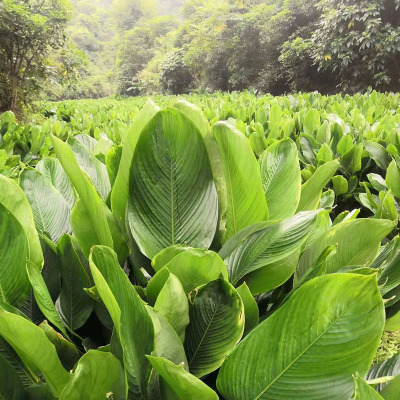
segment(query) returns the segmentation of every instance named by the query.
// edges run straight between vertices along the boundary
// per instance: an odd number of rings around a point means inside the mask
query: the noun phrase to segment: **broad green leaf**
[[[222,240],[225,234],[225,220],[227,208],[226,185],[223,174],[221,155],[216,140],[212,134],[210,125],[207,119],[201,110],[196,106],[184,100],[180,100],[173,106],[178,109],[190,119],[191,119],[202,135],[204,140],[209,159],[215,185],[217,190],[218,198],[218,224],[216,238],[219,242]]]
[[[397,313],[392,316],[391,316],[386,320],[385,329],[387,331],[396,331],[400,330],[400,311],[397,312]]]
[[[110,353],[96,350],[89,350],[78,362],[72,375],[70,381],[61,394],[60,400],[96,400],[105,399],[107,394],[111,391],[112,387],[119,377],[120,374],[123,373],[121,365],[118,359]]]
[[[60,260],[59,269],[61,274],[62,284],[60,295],[57,301],[57,308],[63,320],[68,327],[73,330],[79,329],[85,324],[93,310],[94,304],[93,299],[88,296],[83,288],[88,288],[92,286],[88,275],[81,263],[80,259],[73,246],[71,236],[65,234],[58,243],[58,253]]]
[[[94,246],[90,258],[90,268],[99,294],[110,313],[123,350],[123,358],[126,377],[128,383],[129,399],[146,399],[146,388],[149,376],[149,364],[145,356],[152,353],[154,345],[154,333],[153,324],[143,302],[118,263],[116,254],[109,248],[102,246]]]
[[[54,345],[61,362],[65,369],[68,371],[72,370],[77,361],[79,360],[80,356],[79,350],[77,348],[73,343],[67,340],[50,326],[47,321],[43,321],[39,326],[45,333],[47,337],[50,341]]]
[[[299,213],[292,217],[281,222],[264,222],[253,225],[254,233],[249,229],[249,234],[243,237],[239,231],[238,235],[240,240],[234,237],[224,245],[220,252],[221,256],[227,265],[229,278],[234,285],[247,274],[283,259],[289,256],[298,250],[304,242],[314,226],[319,210]],[[283,279],[288,279],[287,272],[271,267],[271,274],[275,269],[275,273]]]
[[[329,182],[333,176],[336,172],[339,166],[339,162],[337,160],[333,160],[320,166],[311,177],[302,186],[301,191],[301,195],[299,204],[297,208],[297,212],[302,211],[312,210],[318,207],[321,195],[324,188]]]
[[[75,196],[68,176],[62,167],[60,161],[56,158],[44,158],[40,160],[36,166],[36,170],[49,180],[54,187],[63,197],[66,201],[71,210],[75,202]]]
[[[355,391],[354,400],[385,400],[360,376],[358,372],[357,373],[354,377],[355,387]]]
[[[79,141],[72,137],[70,137],[67,142],[74,154],[78,163],[80,168],[85,172],[90,179],[96,189],[97,192],[104,202],[110,192],[111,187],[106,166],[98,159],[95,156],[91,151],[83,146]]]
[[[81,170],[71,148],[65,143],[53,136],[52,139],[54,149],[65,171],[69,177],[72,183],[79,195],[86,209],[87,214],[101,244],[113,248],[113,241],[104,210],[104,204],[86,175]]]
[[[303,129],[306,134],[312,135],[319,130],[320,126],[320,114],[318,110],[311,108],[306,112],[306,113],[304,117],[303,124]]]
[[[163,358],[147,356],[148,359],[153,367],[173,391],[176,395],[178,400],[218,400],[218,397],[216,393],[204,383],[191,374],[186,371],[182,365],[177,365]]]
[[[215,235],[218,211],[218,202],[216,189],[212,177],[211,169],[203,138],[197,128],[189,119],[176,109],[167,109],[157,113],[142,132],[137,143],[130,173],[130,189],[127,210],[127,221],[131,232],[140,249],[147,257],[152,258],[164,248],[176,244],[187,244],[194,247],[209,247]]]
[[[245,316],[245,322],[244,335],[246,335],[254,328],[259,324],[259,311],[258,306],[253,296],[245,282],[241,286],[237,288],[237,292],[241,298],[243,303]]]
[[[25,390],[22,382],[20,378],[17,373],[9,362],[0,354],[0,399],[7,400],[26,400],[26,395]]]
[[[184,342],[185,336],[185,330],[189,322],[189,307],[187,295],[184,290],[180,281],[176,276],[171,273],[160,292],[157,298],[154,308],[157,311],[163,316],[176,332],[182,342]]]
[[[269,212],[269,218],[273,220],[285,219],[291,217],[295,212],[298,206],[300,200],[301,186],[301,176],[297,148],[294,142],[290,139],[283,139],[267,148],[260,159],[261,176]]]
[[[21,174],[19,180],[20,185],[24,192],[31,206],[37,232],[42,235],[46,234],[53,242],[57,242],[62,235],[70,232],[70,216],[71,212],[68,204],[64,198],[52,185],[47,178],[40,174],[37,170],[32,169],[30,170],[24,170]]]
[[[43,256],[38,234],[37,233],[31,208],[25,195],[21,188],[12,180],[0,174],[0,204],[4,206],[19,222],[25,232],[28,241],[29,253],[29,258],[38,268],[42,268],[43,260]]]
[[[166,248],[159,253],[153,258],[151,262],[152,266],[156,272],[157,272],[169,262],[176,256],[181,253],[185,251],[189,251],[190,252],[192,248],[187,246],[181,245],[174,245]]]
[[[101,241],[98,236],[90,220],[90,217],[84,204],[81,199],[78,199],[72,211],[71,220],[71,224],[74,235],[76,238],[82,251],[88,260],[91,248],[95,245],[100,245]],[[104,203],[102,205],[107,222],[109,230],[112,236],[113,240],[114,249],[118,255],[119,260],[122,264],[129,255],[129,249],[126,241],[113,214]]]
[[[394,223],[388,220],[368,219],[356,219],[346,221],[336,225],[319,235],[305,251],[300,259],[297,277],[301,277],[316,261],[320,255],[327,247],[332,245],[337,246],[336,251],[328,256],[327,261],[327,273],[333,273],[346,266],[359,265],[369,265],[378,253],[381,241],[384,238],[394,229]]]
[[[233,349],[242,336],[244,328],[244,312],[243,303],[239,295],[236,291],[228,282],[223,279],[217,279],[197,289],[192,298],[189,312],[190,322],[186,331],[185,348],[188,360],[190,373],[198,377],[203,376],[219,368],[225,358]]]
[[[300,253],[300,249],[299,249],[288,256],[251,272],[243,277],[239,282],[245,281],[250,290],[253,295],[264,293],[276,288],[286,282],[294,273],[299,261]]]
[[[129,194],[129,183],[130,169],[137,141],[143,129],[159,110],[159,109],[150,98],[143,107],[141,111],[136,115],[126,135],[122,150],[122,154],[117,176],[111,193],[111,205],[112,211],[122,231],[125,232],[125,212]]]
[[[40,371],[43,375],[47,383],[55,396],[59,396],[61,392],[68,383],[70,378],[69,374],[63,367],[58,357],[54,346],[47,338],[43,330],[24,318],[6,311],[0,306],[0,334],[15,350],[29,369],[36,372]]]
[[[23,228],[16,218],[0,203],[0,301],[8,303],[16,307],[20,307],[29,295],[30,285],[27,273],[25,267],[27,261],[28,251],[28,242]]]
[[[32,262],[28,260],[26,266],[27,273],[31,284],[33,289],[35,299],[40,309],[46,318],[55,326],[62,332],[66,335],[67,334],[63,324],[54,304],[51,297],[41,273],[37,268]]]
[[[217,253],[211,251],[186,247],[183,251],[174,257],[162,267],[150,281],[147,290],[148,299],[150,304],[154,304],[158,295],[168,278],[169,273],[173,273],[180,281],[185,292],[188,293],[197,287],[207,283],[218,278],[222,275],[226,279],[228,278],[227,269],[225,263]],[[158,267],[161,265],[161,263],[157,263]],[[165,252],[170,251],[166,248]]]
[[[363,145],[364,144],[360,143],[354,146],[344,154],[342,156],[340,159],[340,162],[342,166],[353,174],[361,170],[361,165],[363,149]]]
[[[363,377],[368,370],[380,341],[384,322],[384,308],[375,277],[351,274],[333,274],[316,278],[301,286],[282,307],[263,322],[244,339],[227,358],[220,371],[217,382],[218,389],[226,400],[297,399],[295,400],[325,399],[328,392],[330,400],[346,400],[352,395],[354,388],[352,376],[357,370]],[[368,324],[359,322],[368,320]]]
[[[335,193],[336,196],[347,193],[348,189],[348,183],[346,179],[342,176],[341,175],[337,175],[332,178],[333,189]]]
[[[395,160],[393,160],[389,165],[389,166],[386,173],[386,182],[387,186],[397,198],[400,198],[400,171],[398,166]]]
[[[247,138],[239,131],[225,122],[218,122],[213,126],[212,131],[215,138],[218,144],[222,159],[222,169],[226,184],[227,207],[226,220],[226,233],[224,239],[225,242],[239,231],[247,226],[268,218],[268,208],[265,198],[261,176],[260,169]]]

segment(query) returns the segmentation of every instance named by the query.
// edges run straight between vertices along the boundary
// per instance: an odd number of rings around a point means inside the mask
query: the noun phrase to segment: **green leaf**
[[[332,182],[334,191],[336,196],[347,193],[348,189],[348,183],[346,179],[342,176],[341,175],[337,175],[332,178]]]
[[[262,181],[269,212],[269,218],[273,220],[285,219],[291,217],[295,212],[298,206],[300,200],[301,186],[301,176],[297,148],[294,142],[290,139],[284,139],[273,144],[265,151],[260,159],[261,173]]]
[[[353,378],[354,378],[355,386],[355,391],[354,400],[385,400],[370,386],[369,386],[367,382],[362,378],[358,372],[357,373]]]
[[[19,222],[25,232],[29,247],[29,258],[38,268],[42,268],[43,262],[43,255],[32,212],[30,205],[22,189],[12,180],[0,174],[0,204],[4,206]]]
[[[93,299],[88,296],[83,288],[88,288],[92,286],[87,273],[82,265],[78,255],[75,250],[72,243],[72,238],[68,235],[64,235],[58,243],[58,253],[60,260],[59,269],[61,274],[62,284],[60,295],[57,301],[57,307],[63,320],[71,330],[77,330],[85,324],[93,310],[94,304]]]
[[[217,381],[218,390],[226,400],[297,399],[295,400],[325,399],[329,392],[329,400],[341,400],[350,398],[354,388],[352,376],[358,370],[363,377],[368,370],[380,341],[384,322],[384,308],[375,277],[351,274],[333,274],[316,278],[301,286],[281,308],[263,322],[246,337],[227,358],[220,371]],[[368,324],[359,322],[368,320]]]
[[[400,374],[400,352],[392,357],[383,361],[371,368],[367,375],[366,379],[371,380],[381,378],[387,376],[395,376]],[[377,390],[380,392],[387,383],[382,383],[377,386]]]
[[[241,286],[237,288],[237,292],[241,298],[243,303],[245,316],[245,321],[244,336],[246,335],[259,324],[259,311],[258,306],[253,296],[245,282]]]
[[[299,213],[291,218],[281,222],[265,222],[256,224],[249,228],[247,232],[240,232],[224,245],[220,252],[220,256],[224,259],[228,269],[229,280],[234,284],[251,272],[264,267],[289,256],[298,250],[307,238],[313,227],[319,210]],[[280,282],[278,286],[284,282],[288,278],[286,270],[282,271],[278,269],[271,268],[271,274],[274,270],[278,277],[274,282]],[[289,276],[294,272],[292,271]]]
[[[299,204],[297,208],[297,212],[302,211],[312,210],[318,207],[321,195],[324,188],[329,182],[333,176],[336,172],[339,166],[339,162],[337,160],[333,160],[320,166],[311,177],[310,179],[305,182],[302,186],[301,191],[301,195]]]
[[[57,242],[63,233],[70,233],[70,223],[69,225],[71,211],[65,199],[52,185],[47,178],[42,175],[35,169],[27,170],[22,171],[19,179],[19,183],[25,194],[31,206],[37,232],[42,235],[46,233],[53,242]]]
[[[180,281],[176,276],[171,273],[160,292],[154,307],[168,322],[179,336],[182,342],[184,342],[185,336],[185,330],[189,322],[189,308],[188,299]]]
[[[394,379],[389,382],[381,391],[380,393],[383,399],[386,400],[397,400],[399,399],[400,387],[400,375],[397,375]]]
[[[79,166],[87,175],[90,179],[96,189],[97,192],[103,201],[107,198],[110,192],[111,187],[106,167],[100,160],[96,158],[94,154],[76,139],[72,137],[70,137],[67,142],[69,146],[72,150],[75,156]]]
[[[0,377],[1,375],[0,384],[0,399],[9,400],[26,400],[26,394],[21,380],[17,373],[9,362],[5,358],[0,355]]]
[[[318,110],[311,108],[307,111],[307,112],[304,117],[303,124],[303,129],[306,134],[312,135],[319,130],[320,126],[320,114]]]
[[[149,282],[147,290],[148,299],[150,304],[154,304],[158,295],[168,278],[169,273],[173,273],[180,281],[186,294],[199,286],[205,284],[222,276],[226,279],[228,278],[227,269],[224,262],[217,253],[206,250],[185,247],[183,251],[179,253],[163,266]],[[156,257],[162,257],[163,252],[171,251],[167,248]],[[161,262],[153,264],[160,268]]]
[[[218,400],[217,394],[203,382],[184,370],[183,365],[177,365],[163,358],[147,356],[148,359],[153,367],[166,382],[176,395],[178,400]]]
[[[47,383],[55,396],[59,396],[61,392],[69,381],[70,377],[68,373],[63,367],[58,357],[54,346],[47,338],[43,330],[24,318],[6,311],[0,306],[0,334],[15,350],[30,370],[35,371],[40,371],[43,375]]]
[[[146,389],[149,376],[149,364],[144,355],[151,354],[154,344],[154,334],[153,323],[142,301],[119,264],[115,252],[109,248],[102,246],[94,246],[90,258],[90,268],[99,294],[111,316],[122,347],[125,372],[128,384],[129,394],[128,398],[133,398],[139,400],[147,398]]]
[[[69,177],[72,183],[79,195],[86,209],[87,214],[92,225],[102,245],[113,247],[113,241],[104,210],[104,204],[86,175],[82,171],[79,166],[73,152],[67,144],[58,139],[53,136],[52,139],[54,149],[65,171]]]
[[[116,357],[110,353],[101,351],[89,350],[79,361],[76,366],[69,383],[61,393],[60,400],[97,400],[104,399],[113,387],[119,376],[123,371],[120,363]]]
[[[79,359],[80,355],[79,351],[75,345],[67,340],[50,326],[47,321],[43,321],[39,326],[45,333],[47,337],[54,345],[61,362],[65,369],[68,371],[72,370],[74,366]]]
[[[18,221],[4,206],[0,204],[0,301],[4,301],[16,307],[20,307],[29,295],[30,285],[25,266],[28,253],[28,245],[25,233],[21,225]]]
[[[219,368],[225,358],[233,349],[242,336],[244,328],[244,312],[243,303],[239,295],[233,287],[223,279],[217,279],[197,289],[191,302],[190,309],[190,322],[187,328],[186,333],[185,348],[191,373],[199,378]]]
[[[72,211],[71,220],[71,224],[74,235],[76,238],[82,251],[88,260],[91,248],[95,245],[101,245],[101,241],[98,236],[90,220],[90,217],[84,204],[81,199],[78,199]],[[114,249],[118,255],[118,259],[122,263],[125,261],[129,254],[129,248],[125,239],[114,216],[104,203],[102,205],[107,222],[109,230],[112,236]]]
[[[54,304],[51,297],[41,273],[37,268],[32,262],[28,260],[26,266],[27,273],[34,292],[35,299],[40,309],[46,318],[55,326],[62,332],[67,335],[66,331],[58,313]]]
[[[239,131],[225,122],[218,122],[213,126],[212,131],[221,152],[223,173],[226,184],[227,207],[226,222],[226,232],[224,240],[225,242],[239,231],[247,226],[268,218],[268,208],[265,198],[261,176],[260,169],[247,138]]]
[[[122,231],[125,232],[125,216],[126,206],[129,195],[129,183],[130,169],[137,141],[143,129],[159,110],[152,100],[149,99],[138,114],[135,117],[127,133],[123,144],[121,160],[117,175],[111,194],[111,205],[112,211]]]
[[[68,176],[62,167],[60,161],[56,158],[51,158],[44,158],[38,162],[36,166],[36,170],[42,174],[54,187],[63,197],[66,201],[71,210],[75,202],[75,196]]]
[[[169,109],[158,112],[143,131],[137,143],[130,173],[130,195],[127,208],[127,221],[131,232],[141,251],[150,259],[164,248],[174,244],[186,244],[196,247],[209,247],[215,235],[218,210],[217,192],[212,177],[211,168],[203,139],[199,131],[190,120],[176,109]]]
[[[394,228],[394,223],[388,220],[368,219],[356,219],[346,221],[336,225],[319,235],[305,251],[300,259],[297,277],[301,277],[310,267],[314,265],[320,255],[328,246],[337,245],[337,250],[328,256],[327,261],[327,273],[333,273],[346,266],[359,265],[363,265],[368,266],[378,253],[380,246],[381,240],[387,236]]]
[[[389,166],[386,173],[386,182],[387,186],[397,198],[400,198],[400,171],[398,166],[395,160],[393,160],[389,165]]]
[[[176,364],[184,363],[184,369],[188,371],[188,365],[186,356],[183,345],[179,337],[176,333],[173,328],[161,314],[149,306],[145,306],[152,320],[154,329],[155,341],[154,352],[158,357],[162,357]]]

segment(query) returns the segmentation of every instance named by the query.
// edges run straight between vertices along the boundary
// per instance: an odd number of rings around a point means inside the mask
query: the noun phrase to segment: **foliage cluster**
[[[187,96],[190,102],[175,96],[147,99],[79,101],[43,105],[42,124],[20,125],[10,111],[0,115],[0,393],[6,399],[80,399],[205,400],[310,399],[364,400],[373,399],[396,400],[400,390],[400,354],[371,366],[384,331],[392,332],[400,329],[400,241],[398,233],[400,190],[400,95],[371,91],[366,94],[323,96],[314,93],[277,97],[241,93]]]

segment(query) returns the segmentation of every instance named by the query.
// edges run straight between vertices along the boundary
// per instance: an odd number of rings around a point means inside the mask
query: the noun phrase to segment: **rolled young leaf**
[[[194,247],[209,247],[215,235],[218,211],[218,202],[216,189],[212,177],[211,169],[203,138],[193,123],[184,115],[176,109],[167,109],[157,113],[142,132],[136,146],[130,173],[130,193],[127,209],[127,221],[130,230],[142,253],[151,258],[170,245],[186,243]]]
[[[239,131],[225,122],[218,122],[212,128],[213,134],[218,144],[222,159],[222,168],[226,186],[227,205],[226,222],[226,231],[224,242],[231,238],[239,231],[247,226],[268,218],[268,209],[264,193],[259,166],[247,138]]]
[[[325,400],[328,392],[330,400],[342,400],[350,397],[354,389],[352,375],[358,371],[363,377],[371,364],[382,334],[384,321],[384,307],[374,274],[366,276],[347,273],[327,275],[313,279],[299,288],[282,307],[263,322],[246,337],[227,358],[220,371],[217,381],[217,387],[226,400],[253,400],[272,399],[276,400],[303,399]],[[368,320],[368,324],[359,322]]]

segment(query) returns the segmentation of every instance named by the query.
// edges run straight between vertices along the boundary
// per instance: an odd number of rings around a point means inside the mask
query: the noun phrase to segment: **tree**
[[[313,56],[321,70],[329,71],[339,82],[339,87],[343,90],[351,92],[362,90],[369,86],[382,90],[400,91],[400,0],[326,0],[321,3],[323,14],[318,24],[318,28],[312,36],[313,46]]]
[[[70,6],[66,0],[2,0],[0,7],[0,73],[6,81],[10,95],[7,109],[16,110],[18,103],[24,99],[29,92],[38,89],[51,71],[46,63],[46,59],[52,51],[62,49],[66,43],[64,32],[66,24],[70,15]]]

